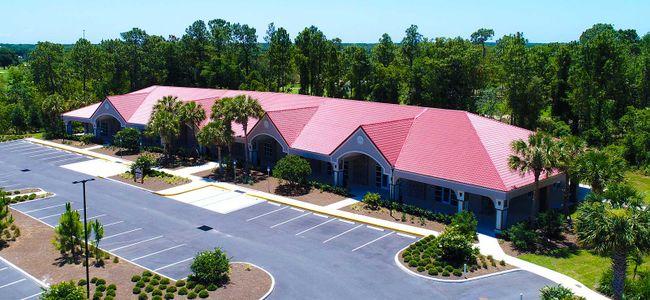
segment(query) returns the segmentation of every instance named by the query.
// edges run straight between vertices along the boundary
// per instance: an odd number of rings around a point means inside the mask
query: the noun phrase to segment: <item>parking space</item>
[[[22,272],[0,259],[0,299],[37,299],[40,294],[42,293],[40,284],[30,277],[27,276]]]
[[[249,207],[262,202],[263,200],[246,195],[239,191],[233,191],[211,186],[183,194],[170,197],[179,201],[206,209],[218,213],[225,214]]]
[[[88,220],[98,219],[104,226],[104,236],[100,243],[101,248],[122,258],[176,280],[184,278],[189,274],[191,261],[199,250],[185,243],[178,243],[164,235],[158,233],[153,229],[148,229],[134,225],[118,216],[107,214],[96,210],[92,207],[87,207]],[[46,200],[36,200],[13,204],[11,207],[17,210],[53,227],[57,226],[59,218],[65,208],[65,200],[59,197],[54,197]],[[72,201],[72,208],[83,213],[81,204]]]
[[[269,202],[264,202],[239,211],[234,213],[239,217],[262,226],[300,238],[310,240],[324,247],[341,250],[373,255],[380,251],[385,252],[385,249],[399,249],[416,241],[416,237],[377,227],[324,215],[292,207]]]
[[[79,154],[58,149],[36,144],[22,140],[17,141],[7,142],[0,144],[0,150],[10,153],[17,153],[35,162],[56,166],[58,166],[90,160],[90,158]],[[6,189],[10,189],[23,188],[18,184],[10,182],[6,184],[0,181],[0,185]]]

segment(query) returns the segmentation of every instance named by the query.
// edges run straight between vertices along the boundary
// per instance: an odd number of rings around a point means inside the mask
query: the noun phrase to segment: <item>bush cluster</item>
[[[188,277],[193,281],[206,285],[213,284],[220,285],[227,282],[229,278],[230,261],[226,253],[219,248],[216,248],[211,251],[204,251],[197,254],[192,263],[190,269],[191,267],[192,274]]]
[[[335,186],[317,181],[309,181],[308,183],[310,186],[319,190],[322,192],[327,192],[336,194],[342,196],[346,197],[350,197],[353,196],[347,188],[339,186]]]
[[[540,243],[543,241],[542,238],[551,239],[561,238],[562,233],[564,229],[564,218],[562,213],[556,210],[552,210],[538,214],[535,222],[524,221],[511,226],[511,227],[504,231],[504,237],[512,242],[514,247],[521,251],[534,251],[538,249]]]

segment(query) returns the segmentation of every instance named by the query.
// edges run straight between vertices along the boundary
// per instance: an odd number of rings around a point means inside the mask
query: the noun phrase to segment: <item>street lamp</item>
[[[233,184],[236,180],[236,170],[237,160],[234,160],[233,163],[234,164],[233,171]]]
[[[271,170],[270,166],[267,166],[267,189],[270,194],[270,170]]]
[[[87,298],[90,298],[89,293],[90,292],[89,288],[90,284],[89,275],[89,259],[88,244],[87,221],[86,197],[86,192],[85,186],[86,182],[92,181],[96,180],[93,178],[89,179],[74,181],[71,183],[76,184],[81,183],[83,192],[83,206],[84,228],[85,250],[86,274],[86,290]]]

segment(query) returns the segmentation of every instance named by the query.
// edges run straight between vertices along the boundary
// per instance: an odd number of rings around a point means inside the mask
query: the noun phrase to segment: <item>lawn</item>
[[[645,198],[648,203],[650,203],[650,176],[645,176],[642,174],[638,172],[627,172],[626,177],[627,181],[633,186],[640,191],[646,193]]]

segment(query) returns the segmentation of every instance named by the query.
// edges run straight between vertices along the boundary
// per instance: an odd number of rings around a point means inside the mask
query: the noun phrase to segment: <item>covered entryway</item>
[[[362,196],[367,192],[377,192],[387,197],[389,190],[389,176],[384,171],[382,166],[371,157],[363,153],[354,152],[342,156],[339,161],[340,175],[340,185],[347,188],[355,195]]]
[[[122,126],[118,119],[110,115],[103,115],[96,118],[95,134],[98,138],[102,139],[106,144],[112,141],[114,135],[120,130],[121,130]]]
[[[252,138],[251,143],[252,147],[251,154],[251,164],[257,168],[266,169],[267,167],[271,168],[282,158],[286,155],[280,143],[276,139],[269,135],[264,134],[260,134]]]

